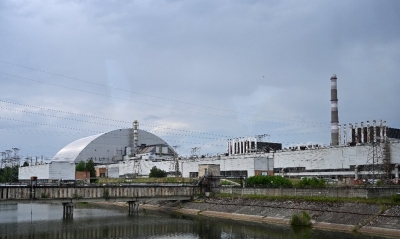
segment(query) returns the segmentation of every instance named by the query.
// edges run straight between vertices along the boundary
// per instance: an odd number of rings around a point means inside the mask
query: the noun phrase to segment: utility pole
[[[173,151],[174,157],[174,163],[175,173],[175,177],[178,177],[179,173],[180,174],[179,170],[179,166],[178,157],[177,148],[181,147],[178,145],[176,145],[171,147],[175,148],[174,149],[174,153]]]

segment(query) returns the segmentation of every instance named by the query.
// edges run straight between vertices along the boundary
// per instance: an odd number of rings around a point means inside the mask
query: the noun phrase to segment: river
[[[177,239],[209,239],[230,238],[234,239],[241,238],[251,239],[260,238],[282,239],[291,238],[317,238],[330,239],[347,238],[351,239],[362,238],[380,238],[337,232],[329,232],[306,228],[295,229],[285,226],[217,219],[200,216],[189,216],[173,213],[161,212],[150,210],[142,210],[129,216],[126,208],[101,208],[97,205],[87,204],[77,204],[72,218],[63,218],[63,209],[61,204],[27,204],[0,204],[0,239],[71,239],[89,239],[93,238],[118,239],[145,238],[156,239],[160,238]]]

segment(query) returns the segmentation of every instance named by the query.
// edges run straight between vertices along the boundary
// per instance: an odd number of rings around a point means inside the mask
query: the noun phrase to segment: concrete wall
[[[63,162],[58,161],[56,162],[54,161],[49,164],[50,165],[49,170],[49,179],[54,180],[62,179],[63,180],[75,180],[75,164],[72,162]]]
[[[33,187],[35,198],[43,198],[62,199],[78,197],[83,199],[86,198],[104,198],[104,192],[108,190],[109,197],[114,198],[112,197],[128,198],[137,197],[180,196],[192,196],[197,194],[200,192],[198,187],[188,186],[164,186],[122,187],[73,187],[69,188],[65,187],[39,187]],[[30,193],[32,188],[28,186],[26,187],[0,187],[0,199],[30,199]]]
[[[31,176],[35,176],[38,177],[38,180],[47,179],[45,180],[49,179],[49,170],[50,164],[45,164],[41,165],[36,165],[24,167],[20,167],[19,170],[18,180],[30,180]]]
[[[227,156],[219,156],[204,158],[179,160],[179,164],[183,177],[189,177],[189,172],[198,172],[198,164],[220,164],[220,171],[227,171],[246,170],[249,177],[267,170],[269,175],[273,173],[273,168],[304,167],[308,170],[329,169],[344,169],[343,171],[325,172],[290,173],[294,176],[308,176],[341,175],[345,176],[348,175],[353,176],[355,171],[349,171],[350,165],[362,165],[367,163],[368,154],[370,146],[362,145],[351,147],[331,147],[316,149],[289,151],[284,151],[266,154],[256,154]],[[133,159],[132,161],[124,161],[117,164],[107,166],[109,170],[109,177],[118,177],[127,174],[133,174],[135,167]],[[174,161],[165,161],[157,162],[140,160],[140,175],[148,175],[153,166],[168,172],[169,172]],[[394,142],[390,144],[391,156],[391,164],[400,164],[400,142]],[[111,173],[111,168],[116,170]]]
[[[298,167],[304,167],[308,170],[317,169],[349,169],[350,165],[362,165],[367,164],[368,154],[371,147],[366,145],[357,145],[359,146],[347,147],[330,147],[318,149],[303,150],[279,152],[274,154],[275,168]],[[391,163],[393,164],[400,163],[400,142],[394,142],[390,144],[391,158]],[[382,148],[384,148],[384,144],[382,144]]]
[[[215,176],[220,176],[220,165],[218,164],[199,164],[198,167],[198,177],[206,176],[210,175]]]
[[[351,198],[356,197],[367,198],[371,198],[388,197],[397,193],[400,193],[400,187],[376,188],[360,188],[356,187],[352,188],[348,187],[344,188],[337,187],[333,188],[311,189],[284,188],[242,188],[223,187],[219,188],[213,188],[212,192],[231,194],[246,195],[254,195],[277,196],[313,196],[328,197]]]
[[[66,162],[59,161],[55,162],[51,162],[50,164],[36,165],[24,167],[19,167],[19,180],[30,180],[30,176],[37,176],[39,180],[56,180],[60,179],[67,180],[75,180],[75,164],[72,162]]]

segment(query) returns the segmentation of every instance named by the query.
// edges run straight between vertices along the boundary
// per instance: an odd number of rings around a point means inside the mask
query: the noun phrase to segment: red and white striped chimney
[[[338,126],[339,122],[338,113],[338,107],[337,88],[337,78],[335,74],[331,77],[331,144],[332,146],[339,145],[339,131]]]

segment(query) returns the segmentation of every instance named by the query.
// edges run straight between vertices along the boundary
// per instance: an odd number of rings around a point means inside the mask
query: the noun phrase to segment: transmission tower
[[[257,138],[258,142],[263,142],[264,138],[268,137],[268,140],[270,135],[268,134],[263,134],[261,135],[255,135],[255,138]]]
[[[140,174],[141,176],[142,171],[141,164],[141,160],[139,159],[135,159],[134,162],[133,171],[134,177],[136,177],[137,178]]]
[[[179,165],[177,149],[181,146],[176,145],[171,147],[175,148],[174,149],[174,153],[173,151],[174,156],[173,156],[174,158],[172,163],[171,164],[170,170],[175,172],[175,177],[178,177],[180,174]]]
[[[12,149],[14,152],[14,156],[12,158],[12,163],[13,167],[15,165],[19,165],[20,163],[20,158],[18,154],[20,149],[18,148],[12,148]]]
[[[197,151],[198,149],[199,151],[200,147],[193,147],[195,148],[191,148],[191,154],[190,158],[197,158],[197,153],[196,155]]]
[[[389,178],[390,170],[390,154],[389,147],[390,147],[388,143],[383,144],[379,142],[372,142],[369,147],[368,153],[367,160],[364,170],[366,172],[365,179],[374,180],[384,180]]]

